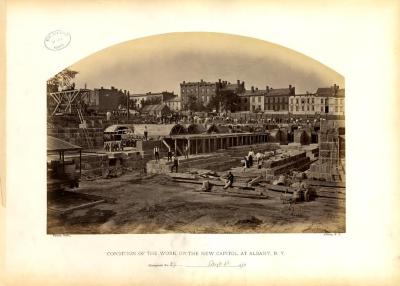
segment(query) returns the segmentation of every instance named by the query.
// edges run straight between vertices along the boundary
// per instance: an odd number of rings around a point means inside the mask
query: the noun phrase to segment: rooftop
[[[63,140],[51,136],[47,136],[47,150],[48,152],[55,151],[71,151],[80,150],[83,148],[82,147],[75,145]]]

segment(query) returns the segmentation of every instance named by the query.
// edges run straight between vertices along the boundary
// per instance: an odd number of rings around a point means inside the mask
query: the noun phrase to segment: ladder
[[[94,148],[93,147],[93,145],[90,139],[88,130],[86,126],[86,121],[85,121],[81,110],[77,105],[77,110],[78,116],[80,120],[80,122],[82,127],[81,128],[87,144],[87,146],[90,149]]]

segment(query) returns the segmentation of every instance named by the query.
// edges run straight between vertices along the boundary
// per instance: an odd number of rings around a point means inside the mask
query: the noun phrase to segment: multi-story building
[[[194,100],[199,103],[205,106],[210,103],[212,98],[221,94],[240,94],[244,92],[244,82],[240,82],[238,79],[236,84],[231,84],[230,82],[219,79],[218,82],[207,82],[202,79],[198,82],[189,82],[183,81],[180,85],[180,93],[182,105],[182,108],[187,109],[188,104],[190,100]]]
[[[211,100],[211,98],[217,94],[218,83],[214,82],[206,82],[202,78],[200,82],[187,82],[183,81],[180,85],[180,95],[182,102],[183,107],[185,110],[191,98],[192,99],[203,104],[204,105],[208,104]]]
[[[334,84],[332,87],[324,88],[318,88],[315,93],[310,93],[294,95],[290,96],[289,101],[289,112],[295,115],[314,115],[319,114],[340,115],[344,115],[344,103],[345,89],[339,89],[338,85]]]
[[[325,107],[325,98],[318,97],[316,94],[308,93],[304,94],[299,94],[291,96],[290,95],[289,102],[289,112],[293,114],[300,115],[312,115],[322,113],[324,113]]]
[[[271,87],[267,86],[266,87],[265,110],[267,114],[268,112],[269,111],[288,111],[289,109],[289,97],[295,95],[295,87],[291,85],[290,84],[288,88],[279,88],[275,89]]]
[[[106,89],[102,87],[99,89],[94,89],[92,93],[91,91],[87,102],[90,106],[98,110],[103,111],[116,110],[122,104],[126,103],[126,98],[129,93],[125,89],[123,92],[120,88],[119,90],[112,86],[111,89]]]
[[[250,90],[246,90],[243,95],[244,96],[248,96],[249,100],[250,108],[247,110],[254,112],[264,112],[265,110],[265,99],[267,94],[266,90],[259,90],[259,89],[252,86]]]
[[[169,100],[170,99],[176,97],[176,96],[173,92],[163,91],[164,92],[151,93],[153,92],[148,92],[144,94],[136,94],[130,95],[130,100],[133,101],[133,105],[135,106],[135,109],[140,110],[147,101],[147,104],[162,104]]]
[[[247,91],[242,95],[243,97],[248,96],[250,103],[249,110],[253,112],[259,112],[275,114],[277,112],[285,112],[289,110],[289,97],[295,94],[295,87],[290,86],[289,84],[289,88],[281,88],[277,89],[271,88],[267,85],[265,90],[260,90],[257,88],[252,87],[251,90]]]
[[[176,112],[181,110],[182,109],[181,100],[182,99],[177,96],[173,97],[172,97],[164,101],[164,103],[168,106],[171,111],[175,111]]]

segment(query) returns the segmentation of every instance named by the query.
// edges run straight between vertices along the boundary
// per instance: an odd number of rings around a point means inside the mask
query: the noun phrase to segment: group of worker
[[[173,152],[172,152],[170,147],[168,147],[167,158],[167,162],[172,162],[171,171],[172,173],[175,169],[175,172],[178,172],[179,160],[177,155]],[[155,160],[158,162],[159,162],[160,158],[160,148],[157,146],[155,146],[153,150]],[[186,159],[189,158],[189,149],[187,145],[184,148],[184,155]]]
[[[255,154],[253,149],[251,148],[247,156],[244,157],[243,170],[244,171],[254,165],[254,160],[256,160],[258,170],[259,169],[263,168],[262,167],[264,156],[263,154],[259,152]]]

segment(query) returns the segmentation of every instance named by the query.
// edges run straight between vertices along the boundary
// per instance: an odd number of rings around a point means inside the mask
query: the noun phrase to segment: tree
[[[185,105],[185,109],[188,110],[192,111],[196,111],[197,107],[197,100],[196,95],[192,94],[188,94],[190,95],[187,95],[187,100]]]
[[[232,91],[219,91],[217,94],[212,97],[208,105],[209,109],[214,109],[220,112],[223,111],[229,111],[233,112],[239,109],[240,99],[236,92]]]
[[[47,87],[48,91],[58,91],[59,88],[64,89],[69,89],[74,86],[73,82],[72,82],[75,77],[79,72],[67,68],[58,73],[47,81]]]

